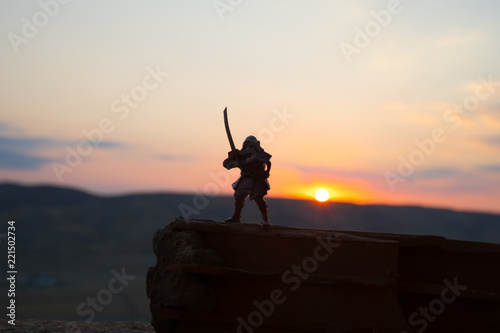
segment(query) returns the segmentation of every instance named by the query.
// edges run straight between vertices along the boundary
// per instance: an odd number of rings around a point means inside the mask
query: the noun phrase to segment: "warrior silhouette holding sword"
[[[251,135],[246,138],[244,142],[241,151],[235,148],[229,128],[227,117],[227,107],[224,111],[224,116],[226,131],[232,150],[228,153],[228,157],[223,161],[223,165],[227,170],[238,167],[241,171],[241,175],[237,181],[232,184],[234,191],[235,207],[234,214],[223,222],[241,222],[241,212],[244,206],[247,196],[256,203],[262,215],[261,227],[270,227],[268,215],[268,207],[264,197],[270,188],[268,180],[271,167],[270,159],[271,155],[264,151],[256,137]]]

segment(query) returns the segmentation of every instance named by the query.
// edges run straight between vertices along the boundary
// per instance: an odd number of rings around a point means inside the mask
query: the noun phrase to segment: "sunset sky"
[[[217,0],[179,1],[84,0],[1,1],[0,7],[0,181],[31,185],[46,184],[74,187],[100,194],[117,194],[137,192],[174,192],[231,195],[231,184],[238,176],[238,170],[226,171],[221,165],[230,148],[225,133],[222,112],[227,105],[232,134],[238,148],[250,133],[258,137],[266,151],[273,155],[269,197],[313,198],[314,191],[322,186],[331,192],[330,200],[363,203],[406,204],[500,213],[500,2],[496,0],[472,1],[437,1]]]

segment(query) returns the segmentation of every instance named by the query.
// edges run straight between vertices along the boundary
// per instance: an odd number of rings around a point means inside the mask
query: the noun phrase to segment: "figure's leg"
[[[270,225],[268,215],[268,207],[266,201],[265,201],[263,196],[260,196],[255,198],[255,201],[262,215],[263,221],[263,225]]]
[[[243,195],[235,191],[234,197],[235,199],[235,210],[232,216],[224,221],[225,222],[241,222],[241,213],[245,203],[246,195]]]

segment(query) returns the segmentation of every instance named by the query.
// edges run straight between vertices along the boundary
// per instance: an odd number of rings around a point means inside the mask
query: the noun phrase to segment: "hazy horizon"
[[[193,196],[193,197],[202,196],[210,200],[216,197],[228,198],[232,199],[232,193],[223,194],[215,196],[206,195],[202,193],[162,190],[127,191],[114,193],[101,192],[89,190],[82,187],[74,186],[63,186],[56,184],[44,183],[28,184],[24,184],[21,182],[0,182],[0,186],[5,185],[10,185],[26,187],[44,187],[46,186],[66,190],[64,189],[78,191],[93,196],[103,198],[112,198],[142,195],[170,195]],[[359,203],[348,201],[329,200],[326,202],[319,202],[314,198],[284,197],[286,196],[269,196],[268,199],[289,200],[296,200],[314,203],[321,209],[321,207],[331,203],[348,204],[352,204],[362,206],[378,206],[401,207],[419,207],[427,209],[446,210],[454,211],[460,213],[474,213],[500,215],[500,213],[495,211],[491,211],[468,209],[456,209],[444,206],[434,205],[422,205],[411,203],[390,204],[382,202]],[[251,206],[254,204],[248,204]]]

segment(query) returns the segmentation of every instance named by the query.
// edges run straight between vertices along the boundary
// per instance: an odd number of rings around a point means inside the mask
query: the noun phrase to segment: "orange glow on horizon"
[[[289,182],[284,186],[275,186],[270,194],[297,199],[306,200],[316,200],[315,192],[319,189],[325,189],[330,194],[326,202],[330,202],[335,201],[342,202],[363,203],[373,201],[376,196],[369,191],[363,188],[357,188],[351,184],[343,183],[316,182],[307,184],[295,182]]]
[[[318,189],[323,188],[329,192],[329,199],[325,202],[341,202],[364,203],[372,201],[379,197],[372,188],[370,190],[370,184],[356,180],[335,178],[334,180],[330,175],[306,174],[292,168],[279,168],[271,177],[270,181],[271,185],[271,189],[269,193],[270,197],[277,197],[290,198],[304,200],[312,200],[316,201],[315,193]]]

